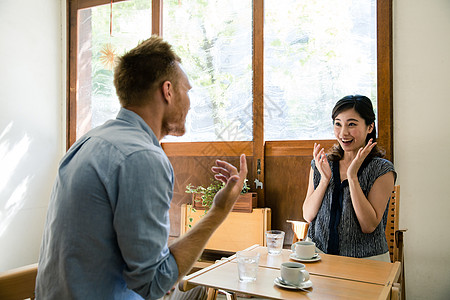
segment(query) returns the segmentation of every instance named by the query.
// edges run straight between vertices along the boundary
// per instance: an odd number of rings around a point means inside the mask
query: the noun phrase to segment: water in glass
[[[266,236],[268,252],[269,255],[277,255],[281,253],[283,245],[285,232],[277,230],[276,230],[266,231]]]
[[[260,254],[258,253],[254,253],[247,251],[238,251],[237,254],[237,260],[239,279],[242,282],[252,282],[256,280],[257,273]]]

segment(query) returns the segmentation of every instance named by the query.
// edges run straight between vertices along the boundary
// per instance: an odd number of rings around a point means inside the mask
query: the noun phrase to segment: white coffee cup
[[[303,259],[309,259],[313,258],[316,252],[316,247],[314,242],[310,241],[299,241],[291,245],[291,248],[294,253],[295,252],[297,257]]]
[[[290,284],[292,284],[298,286],[302,283],[309,280],[310,278],[309,272],[305,270],[305,265],[300,263],[294,262],[286,262],[281,264],[281,276],[283,280]]]

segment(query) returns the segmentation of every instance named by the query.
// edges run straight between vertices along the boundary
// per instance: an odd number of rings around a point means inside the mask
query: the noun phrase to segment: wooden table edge
[[[398,281],[400,274],[401,267],[401,263],[397,261],[393,263],[393,267],[389,275],[387,284],[384,287],[381,294],[380,295],[379,300],[388,300],[391,298],[392,288],[394,283]]]

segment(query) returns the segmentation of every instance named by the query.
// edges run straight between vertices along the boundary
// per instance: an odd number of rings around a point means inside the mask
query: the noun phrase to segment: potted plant
[[[206,187],[202,186],[194,186],[190,184],[186,186],[186,193],[192,194],[192,209],[204,209],[206,214],[207,210],[212,206],[214,198],[216,194],[224,185],[222,182],[212,179],[210,185]],[[256,207],[257,203],[256,193],[249,192],[250,188],[247,183],[249,181],[245,178],[243,188],[239,197],[233,207],[232,211],[247,212],[252,212],[252,209]]]
[[[217,229],[211,237],[204,248],[215,251],[228,251],[235,252],[249,247],[255,244],[265,245],[265,232],[271,228],[271,208],[257,208],[256,194],[249,191],[248,181],[245,179],[243,188],[230,213],[220,226]],[[208,186],[194,186],[190,184],[186,186],[186,193],[192,194],[192,204],[185,203],[181,205],[180,231],[180,235],[184,234],[192,228],[206,214],[208,209],[212,206],[214,197],[223,186],[222,182],[212,180]],[[247,229],[242,231],[243,226]],[[197,209],[193,207],[196,205]]]
[[[242,191],[234,205],[232,211],[214,233],[209,240],[205,247],[210,250],[227,251],[235,252],[255,244],[263,245],[265,242],[265,232],[271,228],[271,208],[257,208],[256,193],[250,191],[246,180]],[[192,204],[181,204],[180,235],[184,234],[198,222],[206,214],[208,209],[212,206],[214,197],[223,185],[221,182],[213,180],[208,186],[194,186],[191,184],[187,185],[185,193],[192,194]],[[245,226],[246,230],[242,231],[242,226]],[[197,209],[193,207],[195,205]],[[239,232],[239,234],[234,233]]]

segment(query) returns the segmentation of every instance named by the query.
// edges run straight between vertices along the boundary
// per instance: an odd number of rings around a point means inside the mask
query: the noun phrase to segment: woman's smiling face
[[[335,136],[342,148],[346,152],[355,152],[366,145],[366,138],[368,134],[372,132],[374,125],[373,123],[369,125],[366,124],[364,119],[352,108],[350,108],[338,114],[334,120],[334,132]]]

